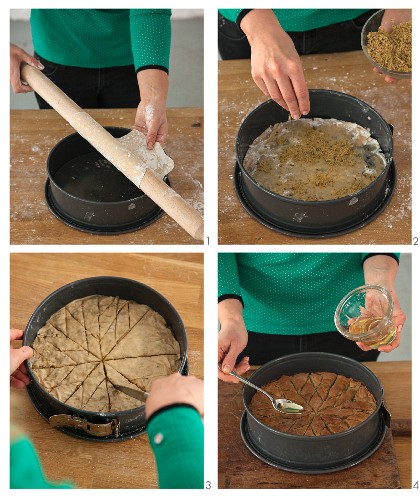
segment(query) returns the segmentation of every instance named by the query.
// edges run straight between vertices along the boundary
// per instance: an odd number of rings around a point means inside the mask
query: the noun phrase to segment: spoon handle
[[[274,402],[274,398],[260,387],[255,385],[252,383],[247,379],[238,374],[233,370],[229,373],[238,379],[245,384],[251,387],[267,396],[272,402]]]

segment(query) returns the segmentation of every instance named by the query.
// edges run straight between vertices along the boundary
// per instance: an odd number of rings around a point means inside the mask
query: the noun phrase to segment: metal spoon
[[[262,393],[269,398],[275,410],[283,413],[292,414],[300,414],[304,412],[304,408],[300,405],[290,400],[286,399],[275,399],[263,389],[255,385],[245,378],[236,373],[233,369],[229,374],[235,377],[239,380],[245,384],[250,386],[256,390]],[[218,369],[224,373],[220,364],[218,364]]]

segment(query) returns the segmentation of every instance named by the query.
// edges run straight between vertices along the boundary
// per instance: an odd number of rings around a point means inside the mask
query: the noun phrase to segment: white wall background
[[[172,19],[187,19],[197,17],[203,17],[204,12],[203,9],[172,9]],[[29,21],[30,13],[30,9],[10,9],[10,21]]]

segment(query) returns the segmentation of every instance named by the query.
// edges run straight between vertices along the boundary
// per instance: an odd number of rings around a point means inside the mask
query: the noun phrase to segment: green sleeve
[[[170,20],[171,14],[171,9],[130,9],[130,24],[131,40],[134,63],[136,71],[153,68],[161,69],[168,72],[169,64],[171,37],[171,24]]]
[[[368,11],[365,9],[272,9],[283,29],[287,32],[299,32],[311,30],[346,21],[354,19]],[[250,9],[220,9],[219,11],[224,17],[230,21],[240,24],[242,20],[248,13]]]
[[[166,489],[202,489],[204,485],[204,429],[202,419],[195,409],[187,405],[173,405],[160,410],[152,416],[147,425],[149,440],[155,457],[158,473],[159,487]]]
[[[237,18],[243,9],[219,9],[220,14],[228,20],[236,23]]]
[[[232,296],[235,296],[242,301],[242,296],[239,278],[238,268],[236,256],[234,253],[219,253],[218,258],[218,291],[219,301]]]
[[[10,489],[65,489],[72,488],[72,485],[63,483],[57,484],[49,482],[44,476],[39,459],[31,442],[27,437],[22,435],[11,442],[10,451]]]

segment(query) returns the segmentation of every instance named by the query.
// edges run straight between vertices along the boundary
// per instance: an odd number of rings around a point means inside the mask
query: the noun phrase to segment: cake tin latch
[[[90,435],[103,437],[112,435],[118,438],[120,430],[120,424],[118,419],[112,419],[112,422],[98,424],[89,422],[85,419],[78,416],[63,414],[56,415],[52,415],[49,419],[50,425],[53,427],[73,427],[71,428],[82,430]]]
[[[381,412],[383,420],[386,426],[386,427],[390,428],[391,426],[391,415],[389,411],[387,409],[383,401],[381,407]]]

